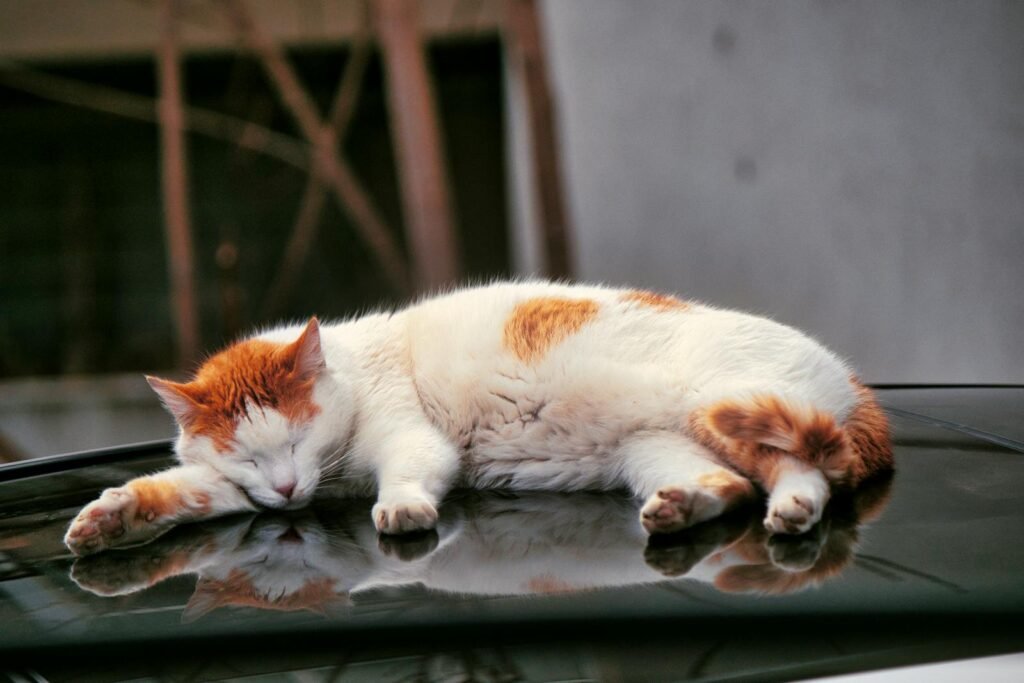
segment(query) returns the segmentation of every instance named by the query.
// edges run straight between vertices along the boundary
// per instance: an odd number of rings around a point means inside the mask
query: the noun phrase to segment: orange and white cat
[[[353,494],[377,493],[372,515],[377,531],[392,534],[434,527],[442,498],[455,486],[563,491],[627,488],[642,500],[641,523],[649,533],[672,532],[717,516],[755,494],[755,484],[769,493],[764,527],[773,533],[802,533],[819,521],[833,486],[851,486],[893,466],[887,423],[875,400],[839,358],[802,333],[768,319],[706,306],[651,292],[534,281],[469,288],[428,299],[397,312],[376,313],[338,324],[280,327],[239,342],[207,360],[188,384],[148,378],[180,427],[175,452],[182,465],[105,491],[74,520],[64,540],[76,555],[147,540],[176,523],[260,508],[293,508],[307,505],[320,485],[331,484]]]

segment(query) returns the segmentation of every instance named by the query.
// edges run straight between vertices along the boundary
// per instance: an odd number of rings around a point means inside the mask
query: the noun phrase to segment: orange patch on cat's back
[[[544,297],[526,300],[516,305],[504,326],[503,342],[505,347],[523,362],[532,362],[541,358],[548,350],[579,330],[597,315],[599,308],[598,302],[588,299],[574,299],[551,297]]]
[[[663,311],[676,310],[686,310],[690,305],[674,296],[662,294],[645,290],[631,290],[621,295],[621,300],[630,303],[636,303]]]
[[[253,339],[239,342],[212,357],[201,367],[194,380],[187,385],[189,393],[202,407],[186,427],[191,434],[209,436],[220,451],[229,450],[239,418],[245,415],[250,405],[275,409],[292,422],[301,423],[313,418],[320,410],[313,400],[314,378],[301,376],[293,371],[294,345]]]

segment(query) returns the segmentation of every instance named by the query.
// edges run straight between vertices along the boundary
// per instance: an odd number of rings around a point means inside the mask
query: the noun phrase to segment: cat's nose
[[[286,499],[290,499],[294,491],[296,485],[296,481],[291,481],[282,485],[275,487],[275,491],[281,495]]]

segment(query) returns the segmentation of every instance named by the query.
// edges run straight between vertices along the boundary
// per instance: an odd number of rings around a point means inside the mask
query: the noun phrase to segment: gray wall
[[[852,360],[868,381],[1024,382],[1024,271],[1020,264],[1024,251],[1024,2],[919,0],[636,1],[552,0],[543,7],[558,107],[569,202],[577,237],[579,274],[588,280],[638,284],[766,314],[807,330]],[[535,268],[531,199],[522,179],[525,151],[520,103],[514,95],[511,103],[519,266],[526,273]]]

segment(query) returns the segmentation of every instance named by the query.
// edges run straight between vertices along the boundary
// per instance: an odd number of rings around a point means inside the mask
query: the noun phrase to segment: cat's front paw
[[[150,506],[141,504],[138,494],[129,487],[106,489],[99,498],[85,507],[72,522],[64,538],[64,542],[71,552],[78,556],[90,555],[112,547],[137,543],[155,537],[168,528],[157,519],[157,511]]]
[[[788,493],[783,495],[772,495],[766,516],[763,522],[766,529],[775,534],[803,534],[809,530],[821,520],[824,504],[813,495],[797,493]]]
[[[114,545],[126,534],[130,518],[137,504],[135,497],[130,490],[123,488],[105,490],[100,498],[86,506],[72,522],[64,538],[65,545],[78,557],[98,552]]]
[[[429,501],[424,498],[415,498],[397,501],[381,501],[373,506],[372,515],[377,532],[384,534],[398,534],[421,530],[433,529],[436,525],[438,518],[437,508]]]

